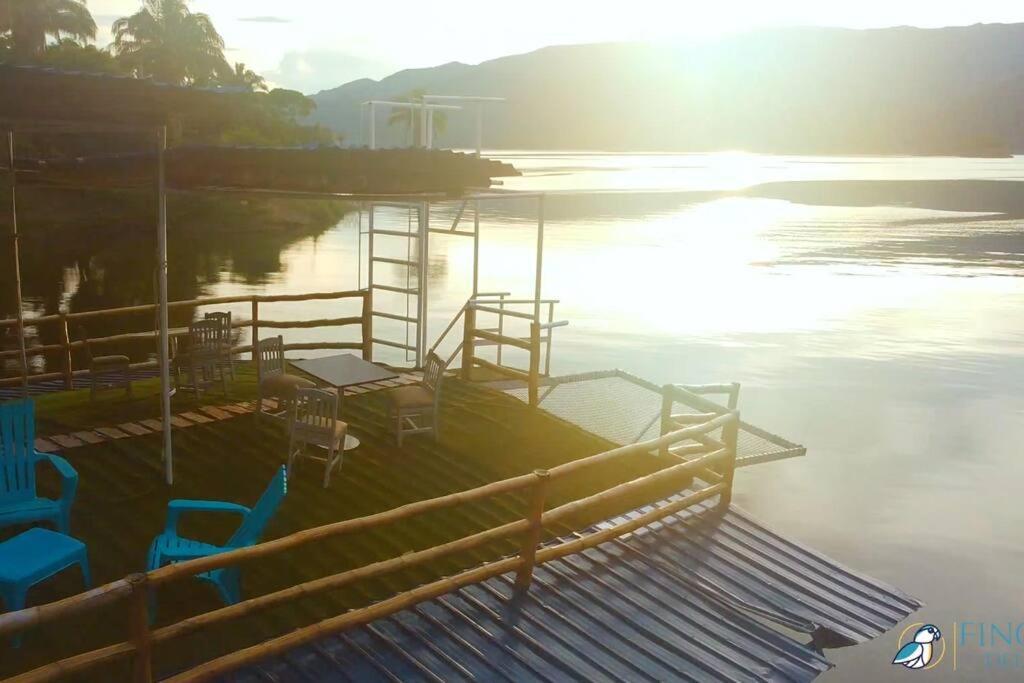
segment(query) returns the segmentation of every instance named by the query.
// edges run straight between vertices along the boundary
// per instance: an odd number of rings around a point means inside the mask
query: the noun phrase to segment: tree
[[[244,63],[235,63],[233,72],[228,80],[231,84],[242,86],[253,92],[260,91],[266,92],[268,88],[266,81],[261,75],[247,68]]]
[[[100,73],[124,73],[121,65],[108,50],[100,49],[93,45],[83,45],[70,38],[62,38],[58,42],[48,45],[46,51],[37,59],[40,63],[62,69]]]
[[[114,52],[130,71],[139,77],[151,77],[162,82],[181,85],[209,85],[232,71],[224,56],[224,42],[207,14],[190,12],[186,0],[145,0],[143,7],[133,15],[119,19],[113,23]]]
[[[402,107],[393,109],[388,119],[388,126],[402,125],[406,130],[407,141],[412,144],[421,138],[420,132],[422,124],[421,119],[422,113],[419,107]],[[442,134],[446,130],[448,121],[446,112],[434,110],[431,115],[432,119],[432,130],[435,138]],[[424,89],[415,89],[398,99],[398,101],[418,104],[422,104],[426,93]]]
[[[83,0],[0,0],[0,33],[11,34],[5,43],[16,61],[35,61],[46,49],[48,36],[56,39],[71,38],[84,41],[96,38],[97,26]]]

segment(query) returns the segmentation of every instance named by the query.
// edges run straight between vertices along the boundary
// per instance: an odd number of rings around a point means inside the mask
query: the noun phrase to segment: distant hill
[[[598,44],[552,47],[473,65],[456,63],[402,71],[378,81],[362,79],[317,94],[315,120],[341,132],[353,144],[359,144],[359,103],[368,99],[391,99],[418,87],[432,94],[468,94],[506,97],[508,103],[491,106],[486,118],[485,144],[489,147],[509,149],[580,149],[622,151],[700,151],[730,149],[783,153],[823,153],[941,154],[993,156],[1024,150],[1024,24],[993,24],[939,29],[895,28],[869,30],[806,28],[763,31],[731,36],[712,43],[686,46],[623,44]],[[449,146],[471,146],[474,117],[457,111],[440,143]],[[386,112],[378,113],[378,144],[404,144],[404,130],[386,128]]]

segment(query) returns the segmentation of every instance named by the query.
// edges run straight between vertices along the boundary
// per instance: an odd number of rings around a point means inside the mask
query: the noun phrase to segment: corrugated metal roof
[[[798,640],[802,631],[819,644],[862,642],[889,629],[921,605],[915,598],[848,569],[817,553],[785,539],[734,508],[722,514],[705,504],[671,516],[665,520],[601,546],[537,567],[534,583],[526,596],[516,596],[513,575],[500,576],[445,595],[366,626],[320,640],[237,673],[229,679],[243,682],[296,680],[417,681],[487,680],[530,681],[591,680],[810,681],[832,666],[815,648]]]

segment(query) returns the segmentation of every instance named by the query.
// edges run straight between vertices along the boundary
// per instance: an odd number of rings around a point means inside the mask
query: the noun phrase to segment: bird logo
[[[892,664],[899,665],[909,669],[921,669],[928,668],[933,659],[935,652],[935,642],[941,640],[941,632],[938,627],[931,624],[926,624],[917,629],[912,640],[901,647],[893,659]],[[944,652],[944,643],[943,650],[935,664],[941,659]]]

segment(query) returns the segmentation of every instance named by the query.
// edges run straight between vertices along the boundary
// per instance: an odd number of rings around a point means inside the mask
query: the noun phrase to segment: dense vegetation
[[[177,142],[267,145],[287,145],[337,142],[337,137],[326,128],[298,123],[314,111],[315,103],[297,91],[269,88],[264,78],[241,63],[230,64],[224,56],[225,43],[207,14],[192,12],[186,0],[145,0],[138,11],[113,23],[114,42],[106,48],[92,44],[98,29],[84,0],[8,0],[0,4],[0,62],[43,65],[71,70],[128,75],[183,86],[218,86],[250,91],[253,96],[239,101],[238,124],[226,129],[195,119],[173,133]]]

